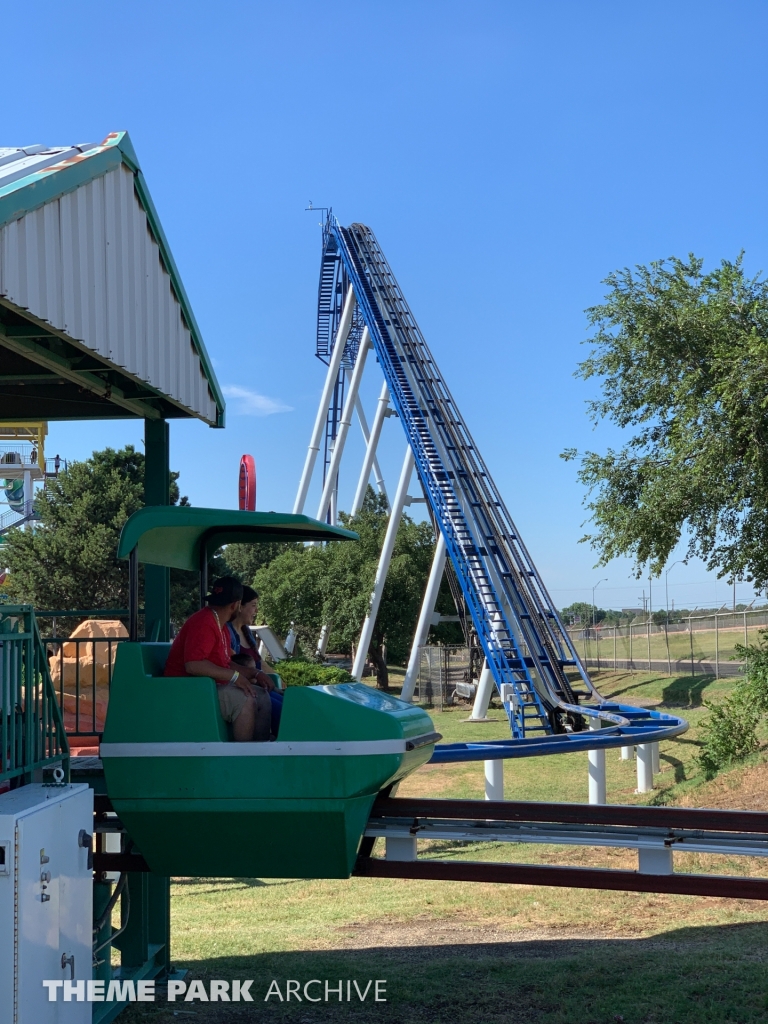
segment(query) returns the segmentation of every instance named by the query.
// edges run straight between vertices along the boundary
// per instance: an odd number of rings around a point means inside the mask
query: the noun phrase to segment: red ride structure
[[[241,458],[239,472],[239,510],[255,511],[256,503],[256,471],[254,457],[245,453]]]

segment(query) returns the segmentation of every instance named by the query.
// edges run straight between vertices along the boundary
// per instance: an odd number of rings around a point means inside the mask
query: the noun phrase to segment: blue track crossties
[[[359,223],[343,228],[331,214],[325,227],[319,321],[327,332],[334,318],[326,293],[349,282],[354,289],[359,313],[367,328],[413,454],[418,475],[436,523],[442,533],[473,624],[511,723],[512,740],[491,747],[504,752],[469,756],[476,745],[450,745],[437,748],[433,761],[480,759],[639,743],[685,731],[684,720],[605,702],[593,686],[483,460],[372,231]],[[602,727],[599,742],[594,733],[581,734],[588,720],[597,719]]]

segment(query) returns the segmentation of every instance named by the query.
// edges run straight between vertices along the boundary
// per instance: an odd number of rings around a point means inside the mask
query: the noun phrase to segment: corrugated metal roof
[[[0,188],[29,175],[97,147],[98,143],[84,143],[69,147],[47,147],[39,144],[18,148],[8,148],[0,147]]]
[[[193,415],[213,425],[223,426],[224,402],[186,295],[127,133],[113,133],[101,143],[61,147],[32,146],[0,149],[0,296],[7,307],[30,315],[98,355],[101,359],[170,400],[182,415]]]

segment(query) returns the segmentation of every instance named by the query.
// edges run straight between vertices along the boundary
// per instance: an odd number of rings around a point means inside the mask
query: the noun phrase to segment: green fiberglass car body
[[[378,794],[430,759],[437,739],[430,718],[420,709],[359,683],[286,689],[278,739],[269,743],[235,743],[230,740],[220,712],[214,680],[200,677],[169,678],[162,675],[170,644],[122,642],[117,654],[101,751],[108,793],[127,832],[153,871],[167,875],[294,877],[349,877],[373,801]],[[274,530],[268,522],[251,522],[251,529],[237,532],[238,543],[274,538]],[[301,525],[314,541],[326,525],[302,518],[292,531],[293,539],[301,539]],[[134,529],[125,553],[142,549]],[[153,559],[163,546],[156,535]]]

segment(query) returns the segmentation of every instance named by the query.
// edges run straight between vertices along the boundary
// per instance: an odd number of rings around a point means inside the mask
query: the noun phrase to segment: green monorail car
[[[220,713],[214,680],[200,677],[169,678],[162,675],[170,644],[137,642],[135,635],[118,649],[101,752],[109,798],[133,841],[153,871],[165,875],[296,877],[349,877],[375,796],[430,759],[438,736],[425,711],[359,683],[287,688],[277,741],[267,743],[232,743]],[[199,566],[208,553],[234,532],[239,543],[273,539],[278,528],[298,540],[355,538],[353,534],[298,516],[169,507],[141,510],[127,521],[119,553],[132,555],[134,572],[138,559],[190,568],[193,557]],[[141,538],[148,536],[154,546],[142,552]],[[178,543],[182,529],[186,544]]]

